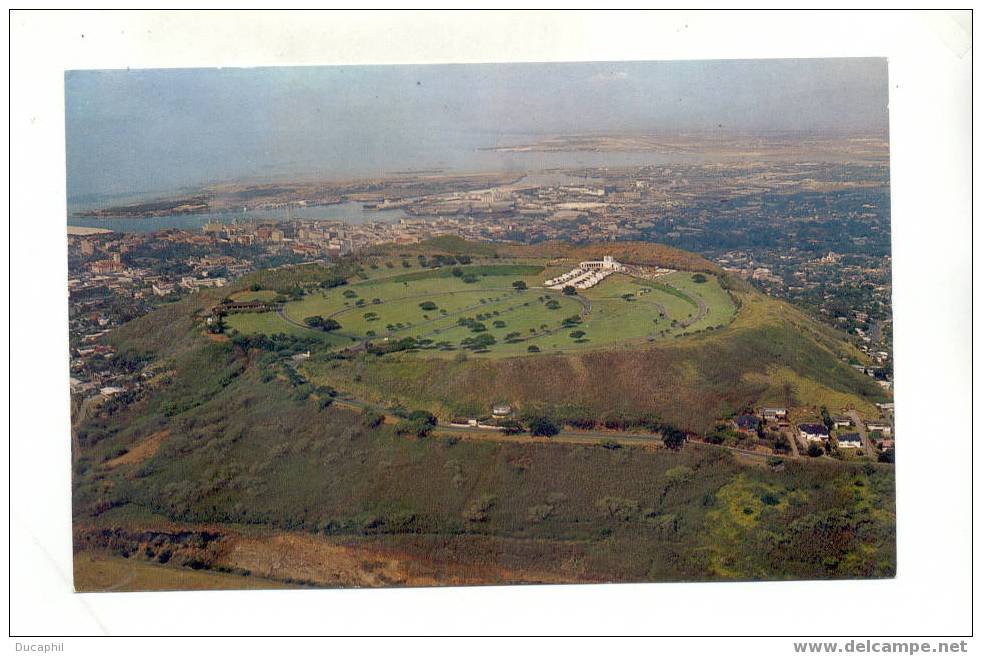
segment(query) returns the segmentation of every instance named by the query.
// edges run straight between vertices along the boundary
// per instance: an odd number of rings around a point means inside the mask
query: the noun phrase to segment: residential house
[[[782,420],[787,418],[787,409],[779,407],[766,407],[761,409],[761,414],[766,421],[775,421]]]
[[[737,417],[735,421],[738,430],[749,433],[753,433],[756,432],[760,424],[760,420],[757,416],[750,414],[744,414]]]
[[[799,433],[800,437],[805,440],[819,442],[828,439],[829,435],[827,427],[821,423],[803,423],[798,425]]]
[[[856,432],[840,434],[837,439],[840,448],[861,448],[861,440],[860,435]]]
[[[884,436],[890,436],[892,433],[892,427],[889,423],[881,421],[866,421],[866,429],[871,432],[875,431],[880,433]]]

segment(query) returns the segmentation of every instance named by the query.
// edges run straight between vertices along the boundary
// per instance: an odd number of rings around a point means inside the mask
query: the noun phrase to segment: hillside
[[[854,355],[838,335],[788,307],[727,280],[741,307],[730,323],[719,329],[657,342],[556,355],[449,358],[429,357],[425,351],[337,356],[333,346],[304,336],[249,341],[205,334],[202,319],[223,295],[248,290],[260,277],[269,289],[319,283],[336,274],[320,266],[253,275],[231,290],[202,292],[128,324],[110,337],[120,350],[152,355],[149,389],[128,404],[108,403],[78,426],[73,495],[77,588],[110,588],[106,573],[133,571],[143,588],[166,587],[184,579],[160,576],[159,568],[197,569],[215,576],[192,583],[204,587],[275,585],[426,585],[456,583],[828,578],[893,575],[895,569],[893,469],[881,466],[744,456],[721,448],[693,443],[676,452],[651,442],[630,446],[521,440],[489,441],[443,432],[419,439],[398,434],[392,423],[370,424],[344,398],[393,401],[446,414],[498,400],[581,413],[644,409],[693,430],[749,401],[777,401],[793,391],[797,402],[862,403],[874,393],[839,357]],[[295,373],[290,356],[309,349],[313,355]],[[357,280],[360,263],[347,263],[344,268]]]
[[[482,415],[495,402],[548,411],[561,417],[575,417],[586,413],[595,417],[611,412],[655,412],[672,423],[697,432],[707,431],[715,420],[754,405],[787,405],[808,409],[853,407],[871,416],[875,411],[871,403],[885,399],[877,384],[848,365],[848,361],[862,361],[865,357],[838,333],[787,304],[761,295],[741,280],[723,274],[718,279],[739,309],[726,327],[669,335],[675,339],[610,341],[591,333],[593,341],[585,348],[528,357],[489,359],[466,355],[451,359],[404,354],[338,360],[313,357],[302,369],[315,382],[337,386],[379,404],[430,408],[441,416]],[[563,256],[574,261],[611,252],[627,261],[662,266],[683,263],[697,270],[720,272],[702,258],[651,244],[629,244],[625,246],[568,248]],[[542,254],[541,247],[508,246],[509,256]]]

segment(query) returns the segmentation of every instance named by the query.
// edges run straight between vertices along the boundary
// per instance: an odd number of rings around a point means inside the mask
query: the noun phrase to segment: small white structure
[[[495,404],[492,409],[492,415],[495,417],[504,417],[509,416],[512,412],[510,405],[504,404]]]
[[[124,387],[112,386],[105,386],[100,389],[100,394],[104,397],[109,398],[113,396],[117,395],[125,391]]]

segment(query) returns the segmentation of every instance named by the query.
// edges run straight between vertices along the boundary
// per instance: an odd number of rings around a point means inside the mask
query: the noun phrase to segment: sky
[[[410,168],[442,167],[454,170],[486,170],[497,161],[477,155],[475,149],[558,134],[625,131],[651,133],[722,129],[737,131],[826,131],[883,134],[887,128],[888,69],[885,59],[820,59],[812,60],[776,60],[528,64],[69,71],[65,72],[67,187],[69,199],[167,191],[213,182],[298,176],[336,179]]]

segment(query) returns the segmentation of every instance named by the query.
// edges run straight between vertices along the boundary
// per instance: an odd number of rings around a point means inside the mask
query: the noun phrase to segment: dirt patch
[[[151,457],[156,453],[164,439],[168,437],[170,433],[170,429],[165,429],[151,435],[131,448],[130,450],[123,454],[106,462],[106,465],[110,468],[114,468],[121,465],[138,464]]]
[[[396,535],[370,537],[313,535],[305,533],[243,533],[218,526],[170,525],[153,528],[76,528],[74,539],[76,563],[82,563],[93,554],[105,554],[127,561],[175,569],[228,574],[250,578],[260,588],[262,583],[324,587],[371,587],[510,584],[523,583],[581,583],[595,580],[581,544],[521,539],[506,539],[478,536]],[[79,589],[166,589],[161,580],[134,582],[116,570],[112,576],[81,585]],[[213,579],[214,587],[242,587],[241,581]]]
[[[382,541],[319,537],[303,534],[279,534],[261,538],[232,537],[215,564],[250,570],[257,576],[280,580],[295,580],[323,586],[356,587],[464,585],[483,585],[501,583],[559,583],[583,581],[583,572],[569,561],[557,571],[514,569],[503,563],[495,563],[493,558],[464,558],[454,549],[418,549],[424,545],[416,544],[404,549],[397,544],[386,544]]]

